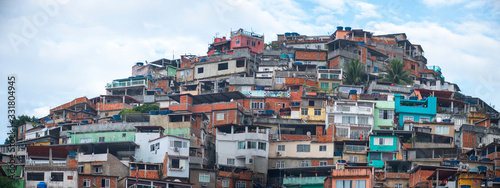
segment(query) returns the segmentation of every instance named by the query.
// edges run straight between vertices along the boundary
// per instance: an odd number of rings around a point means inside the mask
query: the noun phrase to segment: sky
[[[25,115],[40,117],[48,115],[49,109],[83,96],[92,98],[105,93],[105,85],[114,79],[125,78],[131,75],[131,67],[137,62],[152,61],[163,58],[172,59],[184,54],[205,55],[209,44],[216,37],[229,36],[230,31],[241,28],[265,35],[265,42],[276,40],[276,34],[291,32],[308,35],[331,35],[339,25],[369,31],[375,34],[405,33],[412,43],[422,45],[429,65],[439,65],[447,81],[458,84],[463,94],[479,97],[500,109],[500,98],[494,95],[500,91],[500,80],[497,76],[500,72],[500,1],[492,0],[469,1],[463,0],[385,0],[375,1],[353,0],[226,0],[146,1],[116,0],[102,1],[64,0],[18,1],[0,0],[0,84],[0,127],[0,141],[5,140],[7,130],[8,76],[15,75],[16,115]]]

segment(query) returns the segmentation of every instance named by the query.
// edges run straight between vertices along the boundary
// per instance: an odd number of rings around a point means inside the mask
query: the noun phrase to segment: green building
[[[374,130],[393,130],[395,102],[393,101],[371,101],[376,103],[375,107],[374,116]]]
[[[71,141],[72,144],[87,143],[110,142],[120,142],[129,141],[134,142],[136,130],[135,126],[148,126],[150,122],[140,122],[138,123],[120,123],[98,124],[73,126],[71,133],[70,131]]]

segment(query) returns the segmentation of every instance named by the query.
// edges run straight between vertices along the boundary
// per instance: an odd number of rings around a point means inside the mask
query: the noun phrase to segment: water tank
[[[47,184],[43,183],[45,182],[41,182],[39,183],[38,183],[36,188],[47,188]]]
[[[204,58],[200,59],[200,62],[205,62],[206,60],[207,59],[202,59]]]
[[[343,26],[337,26],[337,30],[340,31],[344,30],[343,29]]]
[[[121,116],[119,115],[113,115],[113,120],[121,120]]]
[[[136,65],[141,66],[143,66],[145,64],[141,62],[137,62]]]
[[[291,33],[290,32],[286,32],[285,35],[286,36],[291,36]]]
[[[152,110],[148,113],[150,113],[150,115],[159,115],[159,110]]]
[[[351,27],[345,27],[345,31],[351,31]]]
[[[349,94],[357,94],[357,90],[351,90],[350,89]]]
[[[275,111],[273,110],[266,110],[266,114],[274,114]]]

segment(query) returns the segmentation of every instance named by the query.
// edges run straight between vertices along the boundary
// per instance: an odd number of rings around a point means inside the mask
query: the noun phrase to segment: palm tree
[[[365,74],[364,69],[364,65],[357,60],[351,60],[350,62],[346,63],[344,68],[345,68],[344,78],[345,78],[344,84],[351,85],[359,85],[363,84],[364,81],[363,80]]]
[[[393,59],[389,61],[389,65],[387,68],[387,74],[385,74],[383,79],[382,80],[382,81],[400,84],[413,84],[413,80],[408,76],[411,74],[408,70],[404,70],[404,68],[406,64],[397,59]]]

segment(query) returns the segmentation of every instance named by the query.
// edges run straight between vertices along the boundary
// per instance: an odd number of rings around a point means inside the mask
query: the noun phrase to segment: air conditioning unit
[[[204,186],[208,186],[208,184],[206,183],[202,183],[199,185]]]
[[[277,155],[278,156],[282,156],[282,152],[279,152],[278,150]]]
[[[337,164],[337,170],[344,170],[345,168],[345,164]]]
[[[179,147],[175,147],[174,150],[175,152],[179,152]]]

